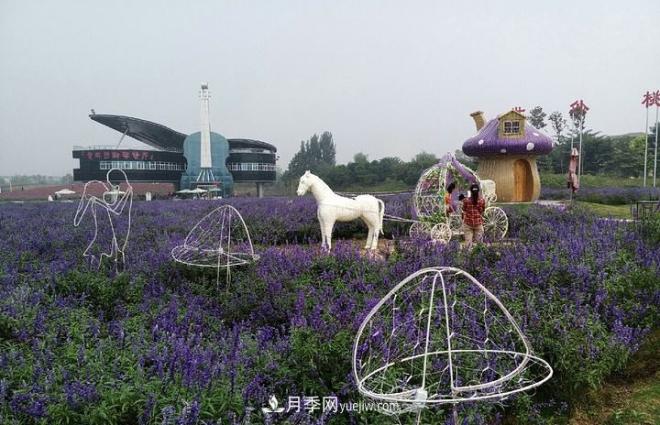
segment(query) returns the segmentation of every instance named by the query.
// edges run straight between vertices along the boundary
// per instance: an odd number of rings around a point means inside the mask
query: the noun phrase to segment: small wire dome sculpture
[[[231,268],[251,263],[259,259],[259,255],[255,254],[248,228],[239,211],[230,205],[223,205],[213,210],[199,221],[188,234],[183,244],[173,248],[171,252],[172,257],[176,262],[190,266],[216,269],[216,284],[219,285],[220,271],[225,268],[226,273],[227,291],[231,276]]]
[[[367,315],[360,326],[354,343],[352,368],[359,392],[369,398],[386,403],[389,407],[383,413],[395,415],[417,411],[417,424],[420,420],[422,409],[433,405],[450,404],[456,405],[461,402],[488,400],[502,401],[510,396],[539,386],[551,378],[553,370],[546,361],[534,355],[527,339],[503,304],[487,289],[467,272],[454,267],[434,267],[420,270],[412,274],[395,286]]]
[[[83,253],[84,257],[88,258],[92,264],[96,263],[99,270],[104,258],[109,258],[113,261],[116,271],[124,270],[125,264],[125,253],[130,234],[133,197],[133,189],[124,170],[113,168],[106,173],[106,182],[95,180],[90,181],[85,184],[74,218],[74,227],[79,227],[88,210],[90,209],[94,224],[94,232],[91,240]],[[104,211],[110,233],[106,235],[103,228],[99,233],[99,209]],[[111,181],[111,175],[120,175],[120,183],[114,186]],[[98,240],[104,236],[108,236],[110,247],[106,247],[104,241]],[[120,224],[117,220],[126,215],[126,221]],[[123,182],[124,190],[120,187]],[[94,194],[100,194],[100,197]]]

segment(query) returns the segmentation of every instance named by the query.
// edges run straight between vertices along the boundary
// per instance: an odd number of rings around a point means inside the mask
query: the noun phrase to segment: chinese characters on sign
[[[648,91],[643,95],[643,98],[641,103],[648,109],[650,107],[655,106],[659,106],[660,108],[660,90],[658,90],[652,93]]]
[[[153,152],[146,151],[124,150],[100,150],[96,151],[87,151],[84,153],[84,157],[89,160],[141,160],[145,161],[150,160],[154,160]]]

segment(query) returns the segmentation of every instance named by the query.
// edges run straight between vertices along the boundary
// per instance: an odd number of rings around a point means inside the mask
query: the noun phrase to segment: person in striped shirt
[[[484,232],[483,222],[483,216],[486,206],[484,198],[480,196],[480,188],[478,184],[472,184],[469,189],[470,196],[463,199],[462,204],[463,232],[464,230],[465,245],[468,247],[472,246],[473,241],[478,243],[482,241]]]

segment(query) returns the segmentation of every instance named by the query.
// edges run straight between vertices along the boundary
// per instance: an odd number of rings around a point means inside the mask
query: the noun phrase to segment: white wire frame
[[[439,194],[442,190],[447,179],[448,167],[437,164],[424,171],[416,186],[413,201],[417,217],[428,220],[440,213],[444,213],[444,203]],[[490,242],[502,239],[506,236],[508,229],[508,218],[502,208],[491,206],[497,199],[494,180],[481,180],[473,173],[480,185],[487,207],[484,213],[484,227]],[[453,236],[463,234],[461,213],[458,211],[442,217],[451,230]],[[425,229],[431,238],[436,240],[430,232],[432,226],[419,226],[409,231],[411,237]],[[445,242],[444,238],[438,240]]]
[[[394,414],[420,410],[430,405],[453,404],[470,401],[491,400],[501,400],[515,394],[533,389],[548,381],[553,375],[552,367],[544,360],[532,354],[530,344],[511,315],[501,302],[486,288],[467,272],[453,267],[432,267],[419,270],[406,278],[398,284],[370,310],[358,329],[353,347],[352,368],[358,391],[365,396],[380,401],[395,404],[398,408],[383,413]],[[365,331],[373,319],[390,300],[396,301],[396,297],[403,288],[423,275],[432,275],[433,279],[429,299],[427,320],[423,330],[424,344],[424,352],[390,360],[366,374],[361,374],[362,359],[360,349]],[[452,349],[452,338],[456,338],[450,322],[447,295],[447,283],[444,276],[454,277],[459,276],[466,278],[468,283],[474,285],[484,296],[484,317],[487,313],[487,301],[493,302],[504,316],[522,345],[522,350],[490,349]],[[481,356],[495,355],[500,357],[521,358],[520,362],[512,369],[495,380],[469,385],[460,385],[455,378],[455,367],[452,363],[453,355],[471,353]],[[376,391],[374,382],[378,381],[378,375],[385,376],[389,369],[417,359],[422,359],[423,363],[421,374],[413,381],[421,381],[421,385],[409,388],[397,388],[400,383],[396,383],[391,392]],[[446,355],[448,366],[450,387],[444,396],[440,394],[427,394],[427,367],[429,360]],[[434,295],[437,288],[441,289],[441,306],[444,312],[444,330],[446,337],[446,349],[429,351],[432,330],[431,325],[434,308]],[[524,382],[522,375],[532,365],[543,371],[534,379]],[[393,313],[392,320],[392,335],[396,328]]]
[[[90,206],[94,224],[94,233],[88,245],[84,251],[82,256],[98,263],[97,267],[99,270],[105,257],[113,260],[116,270],[124,269],[125,263],[125,253],[130,234],[132,216],[133,190],[125,172],[121,169],[113,168],[106,173],[106,182],[96,180],[88,181],[85,185],[75,214],[73,223],[74,227],[78,227]],[[112,235],[110,252],[100,252],[98,258],[92,251],[98,237],[99,229],[97,208],[103,209],[107,215],[108,220]],[[120,244],[118,240],[116,225],[113,218],[120,217],[124,212],[128,205],[126,233]],[[126,190],[122,192],[119,185],[113,186],[110,178],[112,172],[121,174],[126,185]],[[100,185],[104,190],[101,198],[94,195],[88,194],[88,189],[94,185]],[[110,195],[110,201],[105,200]]]
[[[416,214],[418,218],[425,218],[430,217],[435,213],[444,208],[443,201],[439,195],[445,184],[447,173],[447,167],[442,167],[436,164],[423,172],[419,179],[415,188],[415,192],[413,196],[413,201]]]
[[[172,248],[171,255],[174,261],[188,266],[204,268],[213,268],[217,270],[215,282],[219,283],[220,270],[225,269],[227,274],[227,283],[229,284],[231,268],[248,264],[258,260],[259,256],[255,252],[248,228],[240,212],[234,207],[230,205],[222,205],[204,216],[191,230],[182,244]]]
[[[491,241],[503,239],[507,234],[509,227],[508,217],[503,209],[499,207],[490,206],[486,208],[483,215],[484,225],[484,232],[487,239]]]

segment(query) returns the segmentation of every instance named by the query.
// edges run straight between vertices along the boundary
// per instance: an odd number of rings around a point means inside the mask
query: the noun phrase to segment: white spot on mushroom
[[[482,145],[484,142],[483,138],[482,140],[481,138],[478,142],[479,145]]]
[[[535,146],[534,143],[530,142],[528,143],[527,143],[526,147],[527,151],[529,151],[533,150]]]
[[[502,153],[506,153],[507,152],[506,149],[504,149],[504,148],[499,151]]]
[[[536,132],[534,132],[533,135],[536,136],[540,136],[540,134]]]

